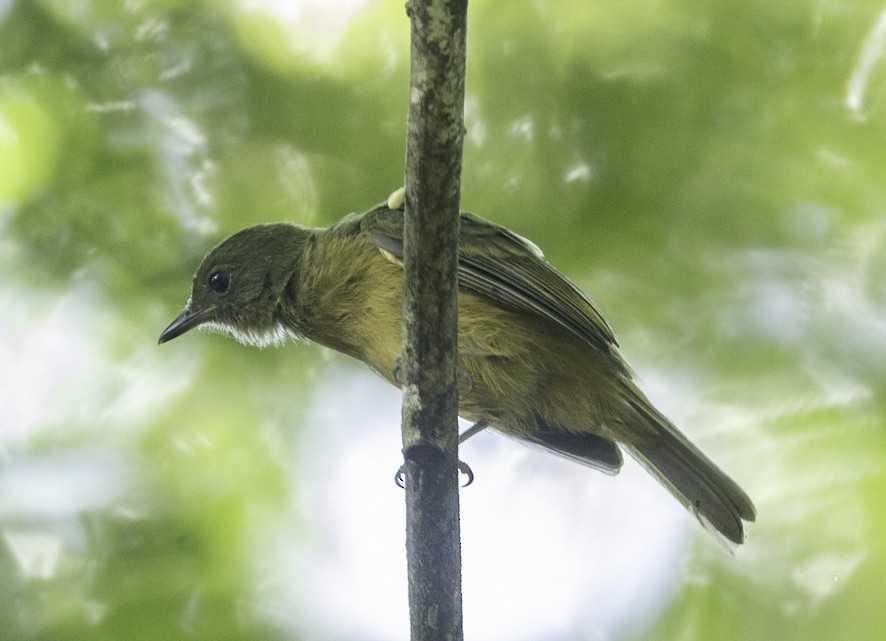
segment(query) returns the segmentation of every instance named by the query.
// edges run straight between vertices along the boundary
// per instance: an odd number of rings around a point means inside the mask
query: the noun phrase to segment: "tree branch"
[[[465,68],[466,0],[411,0],[406,4],[411,23],[410,111],[407,132],[404,311],[404,346],[401,367],[403,386],[403,448],[405,463],[407,513],[407,552],[412,640],[462,640],[461,573],[457,455],[457,259]]]

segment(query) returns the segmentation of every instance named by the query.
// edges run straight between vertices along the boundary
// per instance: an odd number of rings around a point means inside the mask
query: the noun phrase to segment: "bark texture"
[[[407,133],[404,312],[404,346],[401,367],[403,386],[403,445],[407,509],[407,548],[411,634],[412,641],[462,640],[461,573],[457,455],[457,262],[465,66],[466,1],[412,0],[406,6],[411,22],[410,108]]]

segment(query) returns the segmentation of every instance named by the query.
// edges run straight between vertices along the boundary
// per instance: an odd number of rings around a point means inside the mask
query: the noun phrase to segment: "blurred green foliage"
[[[222,237],[248,224],[285,219],[321,226],[382,200],[402,182],[408,87],[408,24],[400,1],[373,2],[336,20],[282,19],[260,2],[10,0],[0,3],[0,258],[3,270],[0,360],[6,370],[0,405],[0,639],[290,639],[299,635],[254,607],[254,555],[272,531],[302,532],[304,516],[291,498],[300,478],[293,459],[313,442],[305,414],[315,383],[331,367],[320,349],[246,351],[228,340],[194,340],[157,352],[155,338],[185,301],[191,276],[203,253]],[[687,415],[758,502],[761,517],[737,563],[699,545],[685,565],[685,580],[653,628],[629,632],[638,639],[879,639],[886,622],[880,603],[886,587],[884,466],[886,462],[886,180],[886,13],[872,0],[835,1],[496,2],[476,0],[470,6],[463,206],[535,240],[554,263],[592,293],[619,332],[628,356],[679,382],[699,399]],[[69,486],[78,499],[61,505],[48,499],[54,486]]]

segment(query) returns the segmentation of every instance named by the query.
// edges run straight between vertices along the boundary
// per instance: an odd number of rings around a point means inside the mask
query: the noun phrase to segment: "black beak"
[[[214,310],[212,308],[192,312],[187,310],[175,319],[161,334],[157,344],[162,344],[173,339],[198,326],[207,320],[209,315]]]

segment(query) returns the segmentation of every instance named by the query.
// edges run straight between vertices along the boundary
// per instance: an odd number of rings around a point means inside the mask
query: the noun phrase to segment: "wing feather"
[[[532,314],[566,329],[605,355],[622,371],[627,369],[616,350],[618,344],[613,331],[597,306],[575,285],[548,263],[534,244],[505,228],[463,211],[460,220],[459,257],[459,286],[505,308]],[[403,209],[390,209],[383,203],[365,214],[360,227],[388,258],[403,262]]]

